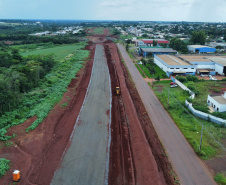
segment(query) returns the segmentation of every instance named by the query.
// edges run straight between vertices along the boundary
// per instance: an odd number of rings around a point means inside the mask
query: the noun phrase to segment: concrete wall
[[[218,74],[223,75],[223,72],[224,66],[223,66],[219,64],[215,64],[215,70]]]
[[[226,122],[226,120],[216,117],[206,113],[204,113],[193,108],[193,107],[191,103],[189,103],[186,99],[185,104],[194,115],[205,120],[209,120],[208,119],[212,122],[219,124],[225,124]]]

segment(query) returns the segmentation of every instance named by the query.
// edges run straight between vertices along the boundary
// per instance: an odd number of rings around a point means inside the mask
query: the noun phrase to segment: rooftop
[[[188,45],[188,47],[197,48],[213,48],[208,46],[203,45]]]
[[[226,104],[226,99],[222,96],[211,96],[212,98],[220,104]]]
[[[144,52],[156,52],[161,53],[162,52],[173,53],[177,53],[177,51],[172,49],[173,48],[142,48],[140,49]]]

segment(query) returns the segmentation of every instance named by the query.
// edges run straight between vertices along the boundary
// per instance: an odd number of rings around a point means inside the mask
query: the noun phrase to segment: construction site
[[[3,149],[4,156],[11,160],[13,169],[19,169],[21,173],[21,180],[16,184],[27,185],[56,185],[117,184],[158,185],[189,184],[215,184],[212,176],[190,146],[173,121],[135,67],[122,45],[114,43],[110,37],[106,28],[103,35],[92,35],[92,30],[87,30],[89,42],[85,49],[90,51],[90,55],[82,69],[71,82],[61,101],[54,108],[41,124],[34,130],[25,134],[20,132],[38,118],[34,117],[30,118],[22,124],[10,128],[7,134],[11,135],[17,132],[17,136],[11,140],[16,146]],[[0,180],[0,184],[5,185],[12,181],[12,171],[10,171]],[[69,103],[65,108],[60,105],[69,97]]]

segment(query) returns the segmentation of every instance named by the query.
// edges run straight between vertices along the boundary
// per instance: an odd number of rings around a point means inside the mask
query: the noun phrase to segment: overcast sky
[[[99,20],[129,20],[152,21],[188,21],[221,22],[226,22],[226,0],[0,0],[0,19],[54,19]]]

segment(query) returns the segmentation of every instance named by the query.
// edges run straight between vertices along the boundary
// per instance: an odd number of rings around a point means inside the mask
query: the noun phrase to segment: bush
[[[209,109],[208,106],[192,106],[195,107],[193,108],[202,112],[209,113]]]
[[[187,81],[191,81],[196,82],[199,80],[197,76],[189,75],[187,77]]]
[[[187,82],[187,78],[182,76],[176,76],[176,79],[180,81],[181,82]]]
[[[226,177],[222,174],[219,173],[215,175],[214,179],[218,184],[222,185],[226,185]]]
[[[189,97],[188,96],[187,101],[190,103],[192,103],[193,99]]]
[[[223,78],[222,81],[226,81],[226,78]]]
[[[4,158],[0,158],[0,177],[1,177],[10,169],[9,164],[10,164],[10,160],[8,160]]]

